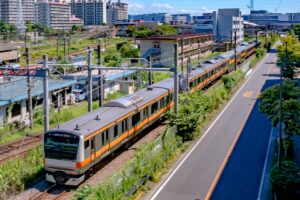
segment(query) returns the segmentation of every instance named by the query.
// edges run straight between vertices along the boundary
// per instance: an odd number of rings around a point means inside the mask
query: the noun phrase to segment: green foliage
[[[137,48],[133,48],[129,43],[125,43],[125,45],[124,43],[120,49],[120,53],[122,58],[138,58],[139,56],[139,50]]]
[[[256,51],[256,57],[259,58],[260,58],[265,55],[266,51],[264,48],[258,48]]]
[[[106,99],[109,101],[110,100],[116,99],[126,95],[127,94],[121,91],[116,91],[116,92],[108,94]]]
[[[167,24],[163,24],[163,25],[157,27],[157,29],[155,31],[155,35],[160,36],[164,36],[173,35],[177,34],[176,28],[174,28],[174,27]]]
[[[119,53],[115,51],[107,51],[104,56],[104,65],[111,66],[111,67],[115,67],[119,65],[120,65],[121,61],[121,57]]]
[[[294,32],[296,36],[297,34],[299,41],[300,39],[300,24],[293,24],[292,29]]]
[[[13,160],[8,161],[0,166],[0,199],[5,199],[6,196],[22,191],[27,186],[33,184],[34,181],[42,175],[43,171],[42,148],[40,147],[36,149],[31,150],[25,158],[17,158]]]
[[[299,184],[300,184],[300,170],[298,166],[293,161],[285,160],[281,162],[281,171],[279,171],[278,165],[276,165],[272,168],[271,175],[271,181],[275,190],[286,190],[296,186]]]
[[[296,134],[300,135],[300,125],[299,121],[300,117],[300,104],[299,100],[300,96],[300,87],[298,86],[296,81],[288,80],[284,80],[283,85],[283,117],[282,119],[285,125],[285,132],[288,134]],[[271,121],[273,126],[277,126],[279,122],[280,106],[280,85],[278,84],[272,87],[267,89],[263,92],[261,96],[262,100],[259,106],[260,112],[267,114]]]
[[[278,66],[282,67],[283,72],[283,76],[288,78],[293,79],[295,74],[295,69],[300,67],[300,44],[296,37],[294,33],[292,31],[292,33],[283,38],[282,38],[281,42],[282,44],[278,46],[277,50],[278,52]]]
[[[9,24],[5,23],[2,21],[0,21],[0,32],[7,33],[15,33],[17,29],[16,30],[16,26]]]
[[[237,71],[236,73],[232,73],[227,75],[224,75],[222,78],[222,80],[226,89],[230,91],[231,90],[233,89],[236,83],[242,79],[243,79],[244,75],[242,71]]]
[[[75,25],[74,24],[71,28],[71,31],[75,32],[79,30],[79,27]]]
[[[180,98],[180,107],[179,112],[176,116],[173,112],[168,112],[168,117],[172,125],[177,125],[178,130],[178,134],[182,137],[183,141],[189,141],[194,139],[195,135],[195,131],[199,125],[204,124],[211,114],[214,111],[219,108],[219,107],[224,101],[228,99],[231,93],[237,84],[239,82],[244,78],[242,71],[236,71],[229,75],[224,76],[222,83],[217,85],[208,92],[204,94],[200,91],[196,91],[192,93],[188,94],[183,94]]]

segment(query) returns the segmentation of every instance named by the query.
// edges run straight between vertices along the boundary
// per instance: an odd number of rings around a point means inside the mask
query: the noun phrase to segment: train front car
[[[46,175],[46,180],[50,182],[63,185],[76,186],[80,184],[85,178],[85,174],[81,170],[77,170],[76,163],[83,160],[83,155],[79,152],[83,152],[82,142],[83,140],[81,136],[72,132],[66,132],[59,130],[53,130],[46,133],[44,137],[44,159]]]

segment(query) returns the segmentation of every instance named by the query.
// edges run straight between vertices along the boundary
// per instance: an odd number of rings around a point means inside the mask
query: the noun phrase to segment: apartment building
[[[107,24],[107,15],[106,11],[107,7],[106,4],[106,0],[71,0],[71,9],[72,15],[74,15],[78,18],[83,19],[84,25],[88,26],[97,25]]]
[[[214,34],[214,36],[217,36],[217,12],[215,11],[211,13],[203,13],[203,15],[201,16],[193,16],[193,26],[194,32],[199,33]]]
[[[128,4],[124,3],[123,3],[119,0],[117,1],[119,2],[113,2],[109,1],[107,4],[107,24],[112,25],[113,25],[117,22],[115,21],[120,21],[127,20],[128,18]]]
[[[34,10],[35,0],[21,0],[21,5],[18,9],[18,1],[20,0],[0,0],[0,20],[10,24],[16,24],[18,19],[18,10],[22,10],[23,14],[23,19],[26,23],[26,21],[30,22],[34,22]]]
[[[218,23],[217,30],[217,38],[220,39],[224,40],[233,41],[236,33],[237,40],[237,44],[243,42],[244,38],[244,31],[243,20],[240,9],[236,8],[231,8],[229,9],[219,9],[218,11],[218,15],[217,19]]]
[[[58,30],[69,30],[71,27],[70,18],[71,20],[71,8],[70,4],[53,2],[37,2],[36,7],[36,22],[44,25],[50,28]]]
[[[138,39],[140,42],[140,52],[143,58],[147,59],[151,56],[153,66],[165,66],[167,67],[174,66],[174,44],[178,44],[178,48],[179,58],[178,63],[181,64],[183,60],[185,64],[189,57],[192,59],[200,58],[210,53],[212,48],[213,40],[213,34],[182,34],[184,35],[163,36],[143,38]]]

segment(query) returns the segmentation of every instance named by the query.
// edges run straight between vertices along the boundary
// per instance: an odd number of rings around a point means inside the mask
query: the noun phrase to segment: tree
[[[26,21],[25,26],[26,26],[26,30],[29,32],[30,32],[34,29],[31,27],[33,27],[32,23],[30,21]]]
[[[80,29],[75,25],[74,24],[71,28],[71,31],[74,32],[78,31]]]
[[[138,58],[139,56],[139,50],[137,48],[133,48],[130,44],[126,43],[125,44],[124,43],[120,49],[120,53],[122,58]]]
[[[299,40],[300,40],[300,24],[293,24],[292,29],[296,35],[297,35]]]
[[[273,185],[275,191],[276,191],[282,195],[282,192],[287,193],[284,191],[289,191],[295,187],[299,184],[300,184],[300,171],[298,166],[292,161],[286,160],[281,163],[281,167],[280,171],[278,165],[276,165],[272,168],[271,173],[271,181]],[[280,198],[284,199],[288,199],[289,198],[283,196]]]
[[[156,31],[155,29],[155,34],[159,36],[162,36],[175,35],[177,32],[175,28],[167,24],[163,24],[163,25],[157,27]]]
[[[290,32],[292,33],[286,36],[287,37],[282,38],[281,42],[282,44],[278,46],[277,50],[278,52],[278,66],[282,67],[283,72],[283,76],[289,78],[293,79],[294,78],[295,68],[299,68],[300,66],[300,45],[293,31]]]
[[[282,120],[285,125],[285,132],[290,135],[295,134],[300,135],[300,103],[298,99],[300,98],[300,87],[298,86],[296,81],[290,80],[284,80],[283,85],[283,115]],[[259,105],[260,112],[267,114],[270,119],[273,126],[277,126],[279,122],[280,110],[280,98],[279,100],[280,92],[280,88],[279,84],[267,89],[262,93],[261,97],[262,101]]]
[[[120,57],[119,53],[118,53],[114,51],[110,51],[105,53],[107,54],[104,56],[104,60],[103,60],[106,66],[107,65],[111,67],[115,67],[119,65],[120,65],[121,61],[121,57]]]

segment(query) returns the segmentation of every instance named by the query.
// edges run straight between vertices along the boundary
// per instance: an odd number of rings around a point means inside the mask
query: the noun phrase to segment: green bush
[[[22,191],[27,186],[32,184],[38,178],[42,176],[43,172],[42,147],[30,151],[25,158],[17,158],[13,160],[10,160],[1,165],[0,166],[0,199],[12,194],[16,194],[18,192]]]

